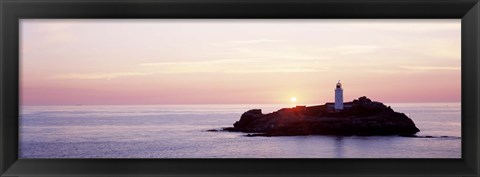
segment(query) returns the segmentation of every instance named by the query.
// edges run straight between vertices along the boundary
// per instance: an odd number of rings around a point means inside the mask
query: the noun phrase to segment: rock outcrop
[[[239,121],[235,122],[233,127],[224,128],[225,131],[236,131],[250,133],[249,136],[283,136],[306,135],[316,134],[329,135],[358,135],[362,136],[381,135],[394,135],[411,136],[420,131],[415,125],[413,121],[404,114],[396,112],[382,103],[373,101],[365,97],[361,97],[351,102],[345,103],[347,107],[341,111],[335,111],[330,103],[324,105],[304,107],[306,106],[299,106],[292,108],[284,108],[272,113],[265,114],[259,109],[253,109],[243,113]]]

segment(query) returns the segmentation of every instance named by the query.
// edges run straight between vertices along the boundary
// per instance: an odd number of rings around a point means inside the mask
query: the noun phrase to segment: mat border
[[[0,0],[0,35],[1,39],[0,54],[0,176],[479,176],[479,104],[479,80],[480,6],[477,0],[297,0],[162,0],[94,0]],[[43,19],[53,19],[59,18],[72,19],[80,18],[93,19],[131,19],[180,18],[209,19],[213,18],[228,19],[252,19],[256,18],[269,19],[314,19],[318,18],[341,19],[442,19],[446,18],[461,19],[462,25],[462,159],[18,159],[18,110],[19,30],[19,19]]]

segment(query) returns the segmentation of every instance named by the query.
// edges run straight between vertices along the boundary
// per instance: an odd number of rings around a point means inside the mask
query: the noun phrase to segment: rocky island
[[[235,122],[232,127],[223,128],[224,131],[230,131],[252,133],[247,136],[284,136],[307,135],[319,134],[322,135],[343,135],[347,136],[354,135],[364,136],[381,135],[389,135],[414,136],[419,130],[411,119],[402,113],[396,112],[389,106],[387,106],[380,102],[372,101],[366,97],[361,97],[350,102],[344,103],[344,109],[340,111],[336,110],[333,103],[327,103],[323,105],[313,106],[299,106],[291,108],[284,108],[272,113],[265,114],[259,109],[252,109],[242,114],[240,120]]]

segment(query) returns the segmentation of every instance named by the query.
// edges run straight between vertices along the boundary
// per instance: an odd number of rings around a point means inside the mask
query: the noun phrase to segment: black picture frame
[[[1,29],[0,93],[0,176],[479,176],[479,108],[480,12],[480,4],[478,0],[139,0],[0,0]],[[19,75],[19,19],[36,19],[34,18],[46,19],[58,18],[71,19],[79,18],[86,19],[110,19],[195,18],[247,19],[256,18],[270,19],[285,18],[289,19],[318,18],[341,19],[414,19],[418,18],[433,19],[452,18],[461,19],[462,45],[461,53],[462,101],[462,159],[456,159],[18,159]]]

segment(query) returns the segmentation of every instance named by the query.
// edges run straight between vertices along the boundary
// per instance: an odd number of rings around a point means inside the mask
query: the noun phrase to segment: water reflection
[[[337,158],[343,158],[344,156],[344,151],[345,151],[344,147],[344,143],[343,141],[344,137],[342,136],[337,136],[334,141],[334,154],[335,152],[334,157]]]
[[[20,137],[19,154],[21,158],[173,158],[208,158],[212,157],[231,158],[457,158],[461,157],[461,138],[410,138],[391,136],[345,136],[324,136],[320,135],[281,137],[245,137],[243,133],[221,132],[207,132],[203,130],[232,126],[233,122],[237,121],[243,112],[251,108],[262,108],[264,114],[279,109],[279,105],[231,105],[173,106],[154,105],[150,106],[117,106],[35,107],[26,107],[22,108],[19,131]],[[413,107],[397,106],[400,112],[412,113],[411,117],[420,129],[419,135],[461,137],[460,107],[448,109],[428,104]]]

